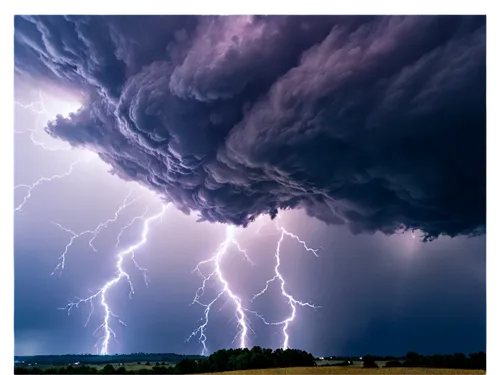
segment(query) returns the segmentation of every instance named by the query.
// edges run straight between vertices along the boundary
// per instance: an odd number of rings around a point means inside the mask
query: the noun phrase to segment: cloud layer
[[[354,232],[393,232],[402,228],[422,230],[429,239],[441,235],[480,234],[485,230],[486,192],[486,17],[476,16],[402,17],[250,16],[210,17],[82,16],[15,17],[15,74],[85,93],[85,107],[69,118],[58,117],[48,124],[47,132],[74,145],[96,151],[122,179],[140,181],[185,212],[198,211],[202,220],[245,225],[261,214],[275,215],[278,209],[304,208],[308,214],[331,224],[346,224]]]

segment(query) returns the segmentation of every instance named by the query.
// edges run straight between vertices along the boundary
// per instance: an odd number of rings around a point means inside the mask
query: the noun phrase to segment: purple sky
[[[424,353],[486,350],[486,238],[484,234],[484,115],[486,107],[486,58],[485,17],[478,15],[428,16],[347,15],[301,16],[133,16],[49,15],[13,16],[14,185],[31,184],[41,178],[64,173],[77,161],[70,176],[40,183],[14,216],[14,354],[93,353],[103,330],[92,336],[105,315],[97,297],[89,324],[84,326],[92,305],[83,303],[69,315],[59,309],[75,296],[86,298],[115,276],[116,253],[140,240],[143,222],[138,220],[123,233],[119,247],[114,248],[120,229],[148,207],[150,215],[158,213],[165,202],[172,202],[160,222],[153,222],[146,243],[134,252],[137,263],[148,270],[149,285],[127,255],[123,264],[136,290],[131,299],[126,278],[105,293],[110,307],[126,324],[110,319],[118,339],[110,341],[109,352],[157,352],[200,353],[203,347],[197,337],[184,341],[202,322],[204,306],[191,303],[203,278],[193,270],[199,261],[213,257],[231,224],[241,225],[234,235],[254,264],[249,264],[235,246],[230,247],[220,263],[223,276],[244,307],[275,323],[288,318],[291,309],[275,281],[261,298],[250,300],[273,276],[280,225],[299,236],[310,247],[319,248],[318,257],[287,236],[281,245],[280,270],[290,295],[320,308],[297,307],[296,318],[289,326],[290,346],[322,355],[402,354],[412,349]],[[213,305],[206,333],[208,352],[240,345],[235,305],[227,292]],[[268,326],[247,310],[249,332],[246,344],[277,348],[283,345],[282,325]],[[64,271],[51,274],[72,235],[53,224],[80,233],[110,219],[129,194],[140,199],[124,209],[94,240],[95,252],[88,244],[91,234],[76,240],[67,254]],[[223,289],[214,276],[199,302],[208,303]],[[15,189],[14,207],[19,207],[28,193],[27,186]],[[401,225],[416,232],[401,232]],[[270,221],[277,209],[280,217]]]

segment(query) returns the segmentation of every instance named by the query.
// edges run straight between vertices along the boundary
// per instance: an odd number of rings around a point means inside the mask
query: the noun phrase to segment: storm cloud
[[[392,232],[403,229],[420,229],[429,240],[441,234],[453,236],[485,233],[486,199],[486,18],[481,16],[338,17],[316,16],[203,16],[15,16],[15,74],[83,94],[83,109],[67,118],[59,117],[47,124],[48,133],[77,147],[92,149],[123,179],[139,181],[185,212],[198,211],[202,220],[245,225],[263,213],[274,216],[279,209],[302,208],[310,215],[328,223],[348,225],[353,232]]]

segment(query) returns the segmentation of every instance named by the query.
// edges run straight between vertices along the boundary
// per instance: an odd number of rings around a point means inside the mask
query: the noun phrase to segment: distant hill
[[[101,355],[87,354],[44,355],[28,356],[15,356],[13,360],[17,363],[28,363],[42,365],[65,365],[78,363],[81,364],[96,364],[115,363],[119,362],[123,363],[140,362],[165,362],[171,364],[177,364],[183,359],[201,359],[206,357],[198,355],[183,355],[172,353],[133,353],[131,354]]]

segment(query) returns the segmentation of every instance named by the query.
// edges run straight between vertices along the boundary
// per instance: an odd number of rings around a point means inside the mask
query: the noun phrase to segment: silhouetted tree
[[[14,368],[14,374],[29,374],[29,370],[25,367],[22,367],[18,366]]]
[[[105,374],[113,374],[115,373],[115,369],[113,365],[109,364],[108,364],[104,366],[102,370],[100,370],[100,373]]]
[[[178,370],[178,373],[185,374],[189,374],[197,372],[197,365],[196,361],[192,360],[186,358],[186,359],[181,360],[176,366],[176,370]]]
[[[362,357],[363,361],[363,367],[366,368],[376,368],[380,367],[376,364],[374,357],[370,355],[366,355]]]
[[[473,369],[482,369],[486,370],[486,353],[482,352],[478,352],[480,353],[473,353],[469,355],[470,359],[470,368]]]
[[[75,368],[74,368],[71,373],[78,374],[88,374],[89,372],[90,367],[88,366],[79,366]],[[70,367],[72,366],[68,366],[68,370]],[[68,371],[67,373],[69,373]]]
[[[384,367],[392,368],[395,367],[402,367],[402,365],[400,361],[396,360],[390,360],[392,361],[387,361]]]
[[[152,368],[152,372],[156,374],[166,374],[168,373],[166,367],[162,366],[155,366]]]
[[[405,366],[414,367],[416,367],[420,366],[422,360],[422,356],[419,354],[415,352],[411,351],[412,352],[408,352],[405,357],[406,361],[405,362]]]
[[[211,371],[211,367],[210,363],[208,359],[204,359],[199,361],[198,361],[197,365],[199,374],[200,373],[206,373]]]

